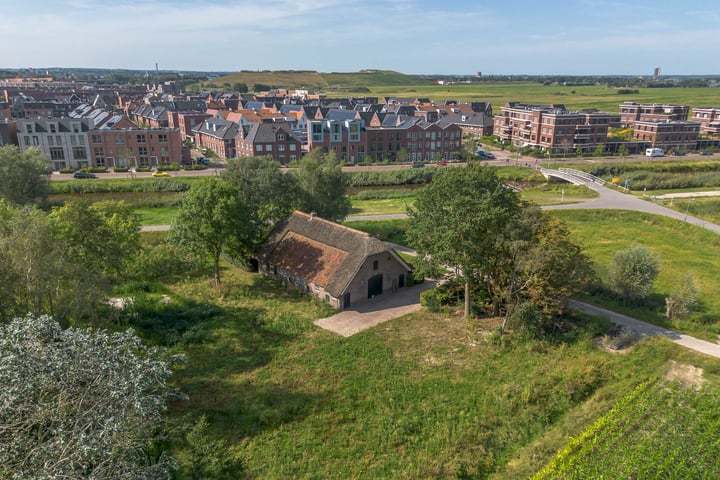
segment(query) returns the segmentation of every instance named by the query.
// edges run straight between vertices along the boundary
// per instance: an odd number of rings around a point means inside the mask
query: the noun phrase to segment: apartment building
[[[362,120],[354,119],[325,119],[308,121],[308,150],[319,148],[325,153],[333,152],[339,161],[347,161],[353,164],[362,160],[366,154],[367,140],[367,133]]]
[[[88,139],[88,133],[93,127],[93,121],[89,119],[51,118],[35,118],[17,120],[17,129],[19,148],[24,151],[32,147],[41,149],[49,157],[53,170],[57,171],[66,168],[78,169],[92,165]]]
[[[146,129],[138,127],[126,118],[110,126],[90,131],[88,134],[90,142],[90,153],[93,166],[110,168],[119,167],[155,167],[161,165],[168,165],[174,162],[179,164],[190,161],[189,150],[183,148],[181,135],[179,129],[163,128]]]
[[[662,148],[666,150],[693,150],[697,148],[697,142],[701,124],[699,122],[679,121],[667,121],[663,122],[653,121],[636,121],[633,133],[633,139],[637,141],[647,142],[652,148]]]
[[[619,105],[620,119],[621,126],[625,128],[633,127],[637,121],[650,122],[679,121],[686,121],[688,118],[689,106],[685,105],[672,105],[668,104],[664,105],[654,104],[638,104],[634,102],[624,102]]]
[[[234,158],[236,155],[236,149],[235,138],[238,133],[239,126],[235,123],[227,120],[220,115],[207,118],[199,125],[193,129],[193,134],[195,139],[195,143],[198,148],[204,148],[209,149],[216,153],[219,157],[226,158]]]
[[[509,102],[494,119],[493,134],[502,140],[511,142],[514,146],[538,148],[559,153],[579,148],[588,151],[607,141],[607,135],[610,127],[618,125],[620,121],[619,115],[596,111],[570,111],[563,105],[535,105]]]
[[[715,137],[720,136],[720,108],[693,108],[690,117],[691,121],[698,122],[700,123],[700,135],[706,135]]]

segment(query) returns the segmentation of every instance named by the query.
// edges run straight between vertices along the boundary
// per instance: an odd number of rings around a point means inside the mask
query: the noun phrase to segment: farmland
[[[546,467],[533,478],[537,480],[604,478],[715,478],[720,474],[720,460],[717,455],[717,431],[720,426],[720,406],[717,401],[718,389],[714,386],[698,389],[675,382],[652,380],[641,384],[580,435],[570,441]]]

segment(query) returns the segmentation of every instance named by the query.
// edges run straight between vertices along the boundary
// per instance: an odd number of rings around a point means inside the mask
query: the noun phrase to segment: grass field
[[[685,104],[696,107],[720,106],[720,88],[637,88],[638,94],[619,94],[617,88],[600,85],[582,86],[544,85],[537,82],[487,82],[468,84],[436,85],[416,76],[389,71],[375,71],[371,73],[359,73],[275,72],[262,71],[258,72],[239,72],[204,83],[203,89],[210,83],[218,85],[244,83],[251,88],[255,84],[262,84],[280,88],[307,88],[326,92],[332,95],[342,96],[356,92],[370,96],[394,96],[438,100],[483,101],[492,103],[496,112],[509,101],[537,104],[564,104],[571,109],[581,109],[594,108],[609,112],[618,112],[618,105],[625,101],[633,101],[638,103]]]
[[[153,303],[167,315],[190,304],[212,315],[184,332],[173,349],[185,353],[187,362],[174,379],[190,399],[173,404],[170,423],[179,425],[205,415],[209,422],[209,440],[224,442],[217,453],[224,458],[241,458],[249,478],[283,479],[288,478],[529,478],[573,436],[582,432],[630,390],[651,376],[663,376],[671,358],[705,368],[710,381],[716,382],[717,366],[663,339],[645,340],[625,355],[610,354],[595,348],[591,339],[602,332],[606,324],[581,319],[559,342],[492,343],[492,324],[462,322],[459,316],[435,315],[423,312],[398,319],[346,339],[314,326],[311,320],[329,314],[326,306],[264,278],[225,265],[223,288],[215,289],[209,281],[188,279],[164,286],[171,303]],[[182,464],[193,458],[187,444],[176,437],[171,446]]]

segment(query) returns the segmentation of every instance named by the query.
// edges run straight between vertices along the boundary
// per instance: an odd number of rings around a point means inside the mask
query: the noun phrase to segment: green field
[[[623,356],[596,349],[593,340],[608,324],[579,318],[561,339],[526,343],[492,342],[493,323],[463,321],[460,317],[420,313],[409,315],[345,339],[312,324],[313,319],[328,315],[327,307],[265,278],[225,265],[224,284],[219,291],[206,280],[186,279],[163,287],[171,302],[145,301],[147,322],[168,321],[181,311],[183,323],[172,322],[174,336],[160,335],[158,339],[176,338],[174,350],[185,354],[188,362],[176,373],[175,382],[190,398],[173,404],[170,424],[186,424],[203,415],[209,420],[208,441],[215,442],[213,456],[240,459],[249,478],[283,479],[288,478],[471,478],[524,479],[536,473],[571,437],[579,435],[637,385],[654,376],[661,377],[671,368],[671,359],[705,369],[704,378],[717,383],[718,364],[659,338],[643,341]],[[181,437],[174,437],[171,448],[184,466],[197,457]],[[193,324],[187,321],[200,314],[206,317]],[[239,471],[225,478],[240,478]]]
[[[356,94],[381,97],[390,96],[413,98],[429,98],[436,101],[450,99],[464,101],[483,101],[492,103],[496,112],[509,101],[537,104],[564,104],[571,109],[582,109],[593,108],[609,112],[618,112],[618,107],[621,102],[686,104],[692,107],[710,107],[720,105],[720,88],[632,88],[640,91],[636,94],[618,94],[619,88],[600,85],[578,86],[548,85],[533,81],[482,82],[467,84],[437,85],[417,76],[380,70],[367,73],[330,73],[279,71],[239,72],[202,83],[202,88],[208,88],[209,83],[220,86],[243,83],[251,87],[256,84],[268,85],[274,88],[303,88],[326,92],[330,96],[342,96]]]
[[[720,409],[717,386],[707,387],[697,391],[698,386],[656,380],[644,383],[639,386],[579,436],[572,439],[544,469],[535,476],[533,480],[608,478],[652,478],[685,479],[717,478],[720,474],[720,459],[717,455],[717,431],[720,426]]]

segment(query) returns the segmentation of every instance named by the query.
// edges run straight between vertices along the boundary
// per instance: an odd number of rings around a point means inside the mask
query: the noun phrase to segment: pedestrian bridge
[[[583,185],[590,186],[587,184],[595,184],[604,185],[607,181],[583,171],[565,168],[555,169],[544,168],[540,167],[540,173],[548,179],[552,177],[566,181],[575,185]]]

